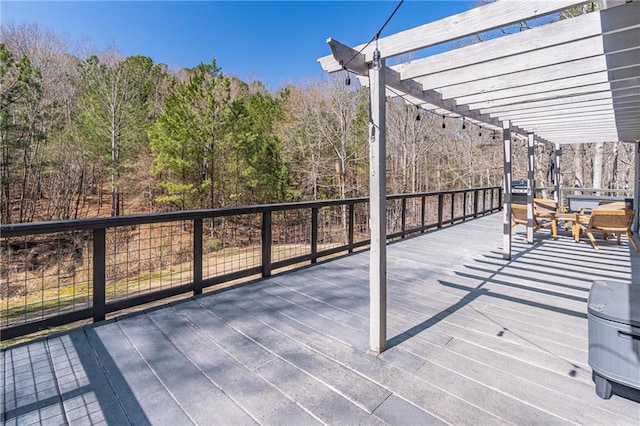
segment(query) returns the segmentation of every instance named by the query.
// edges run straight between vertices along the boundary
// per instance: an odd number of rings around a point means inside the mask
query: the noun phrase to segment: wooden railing
[[[47,328],[87,319],[104,320],[109,313],[186,293],[199,294],[206,288],[243,279],[267,277],[274,273],[366,247],[369,243],[368,214],[368,198],[306,202],[64,221],[6,225],[0,226],[0,243],[1,339],[6,340]],[[438,228],[500,210],[502,206],[502,192],[500,186],[462,190],[387,196],[387,241]]]

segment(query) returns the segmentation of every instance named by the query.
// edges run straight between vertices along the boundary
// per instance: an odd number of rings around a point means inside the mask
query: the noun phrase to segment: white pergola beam
[[[446,98],[456,98],[468,103],[479,102],[494,99],[503,99],[535,93],[544,93],[559,90],[568,90],[592,85],[637,79],[640,69],[640,65],[626,68],[617,73],[603,71],[570,77],[564,78],[559,78],[549,75],[547,80],[535,83],[510,86],[504,84],[500,87],[489,82],[485,86],[483,81],[437,89]],[[565,69],[570,69],[570,64],[562,64]],[[494,79],[500,80],[499,76]],[[638,54],[640,58],[640,48]],[[522,83],[527,82],[523,79]]]
[[[560,45],[532,52],[525,52],[521,54],[494,60],[489,63],[476,63],[463,68],[445,71],[414,79],[426,87],[441,88],[473,81],[479,81],[496,76],[500,76],[543,67],[555,65],[560,63],[583,59],[587,57],[604,55],[603,47],[598,42],[598,36],[593,38],[579,40],[573,43],[571,48]]]
[[[484,123],[495,128],[499,128],[501,122],[485,114],[472,110],[467,105],[460,105],[453,100],[449,100],[443,99],[441,94],[432,90],[423,90],[421,85],[412,80],[401,80],[400,74],[396,71],[386,66],[382,68],[385,75],[385,83],[387,87],[387,93],[391,92],[395,96],[400,95],[435,107],[451,113],[466,117],[476,121]],[[336,40],[330,38],[328,42],[337,58],[340,62],[354,64],[355,69],[361,69],[366,65],[361,54]],[[519,128],[513,128],[512,131],[519,134],[526,135],[527,131]],[[368,84],[366,79],[359,80],[365,85]],[[537,141],[547,143],[548,141],[537,138]]]
[[[503,113],[520,112],[530,112],[535,111],[537,112],[551,110],[555,107],[590,105],[606,102],[616,103],[637,101],[640,97],[640,91],[636,93],[625,94],[608,92],[601,92],[594,94],[579,95],[563,98],[530,102],[522,104],[515,103],[503,105],[498,105],[481,109],[482,113],[498,116]]]
[[[527,20],[551,14],[569,7],[583,4],[588,2],[580,0],[527,1],[504,0],[472,9],[454,16],[430,23],[379,39],[378,44],[382,59],[400,55],[440,44],[518,23]],[[343,64],[331,54],[318,60],[324,69],[329,72],[335,72],[343,69]],[[374,45],[361,44],[353,48],[357,51],[361,50],[367,63],[373,59]]]
[[[400,71],[404,79],[431,75],[456,69],[460,70],[478,63],[477,58],[482,58],[482,62],[487,63],[497,60],[540,51],[545,49],[568,44],[581,40],[600,36],[604,33],[609,37],[605,26],[614,27],[609,29],[613,34],[621,29],[632,29],[638,27],[637,17],[640,12],[640,6],[631,4],[621,8],[595,12],[564,20],[504,37],[497,38],[457,49],[434,56],[414,60],[394,67]],[[630,41],[622,41],[623,45],[633,45],[633,35]],[[607,38],[608,44],[612,44],[611,39]],[[615,25],[610,24],[615,21]]]
[[[603,93],[627,90],[640,91],[640,82],[637,78],[617,83],[625,83],[626,86],[621,85],[615,89],[611,83],[602,83],[579,87],[555,90],[548,92],[525,94],[506,98],[498,99],[479,100],[471,97],[458,98],[458,102],[464,102],[468,100],[469,108],[481,110],[485,108],[494,107],[501,105],[513,105],[541,101],[561,99],[570,102],[572,97],[577,96]]]
[[[520,119],[518,118],[530,119],[545,118],[550,119],[557,117],[571,116],[576,117],[593,113],[601,113],[613,111],[614,105],[610,100],[599,104],[579,104],[561,105],[553,107],[549,107],[541,111],[537,110],[514,111],[514,112],[507,111],[500,115],[507,116],[511,119]],[[640,106],[640,101],[633,103],[627,103],[616,106],[616,111],[621,112],[629,110],[636,112]]]
[[[640,70],[640,0],[556,22],[437,55],[400,64],[384,71],[392,96],[401,96],[440,115],[462,116],[495,129],[506,120],[511,120],[513,132],[520,135],[536,132],[536,142],[549,142],[549,136],[562,137],[565,131],[593,129],[592,139],[610,138],[609,125],[617,126],[619,135],[632,136],[635,130],[626,118],[635,115],[635,109],[622,105],[638,99],[640,88],[638,77]],[[424,47],[446,41],[448,36],[440,31],[449,18],[377,40],[383,58],[404,53],[402,43],[416,43]],[[373,44],[359,52],[364,45],[351,48],[329,39],[333,57],[319,59],[325,69],[337,71],[344,66],[354,72],[366,76]],[[502,1],[476,8],[456,16],[459,26],[467,25],[466,18],[483,16],[484,21],[505,20],[504,16],[493,16],[493,8],[513,17],[520,13],[509,7],[511,2]],[[420,41],[418,34],[424,35],[434,30],[438,33]],[[460,34],[471,31],[470,27],[451,30]],[[585,111],[579,108],[596,105],[600,107]],[[340,64],[340,68],[331,68],[330,63]],[[601,116],[583,113],[599,111]],[[599,124],[606,117],[610,121]],[[536,113],[531,118],[526,113]]]

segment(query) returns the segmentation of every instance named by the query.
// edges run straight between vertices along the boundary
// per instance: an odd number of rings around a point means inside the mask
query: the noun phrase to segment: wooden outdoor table
[[[575,242],[579,242],[580,232],[580,214],[576,212],[569,212],[565,213],[560,211],[559,213],[555,213],[555,217],[557,221],[562,220],[571,222],[571,227],[572,237],[574,238]]]

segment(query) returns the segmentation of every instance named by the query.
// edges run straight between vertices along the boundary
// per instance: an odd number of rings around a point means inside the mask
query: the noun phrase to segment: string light
[[[418,112],[417,112],[415,120],[420,122],[421,118],[420,110],[426,113],[431,114],[431,117],[440,116],[442,117],[442,128],[445,129],[446,127],[445,115],[438,114],[431,110],[427,110],[422,108],[419,104],[417,104],[406,97],[403,94],[399,93],[391,88],[386,88],[391,92],[395,94],[398,97],[402,99],[407,103],[412,105],[416,107]],[[472,122],[472,124],[476,124],[478,127],[478,136],[481,137],[482,133],[483,127],[477,124]],[[463,120],[462,129],[466,129],[466,117],[462,116]],[[494,129],[492,138],[495,139],[495,131]]]
[[[349,70],[345,67],[344,68],[347,73],[347,77],[345,79],[345,84],[346,86],[350,86],[351,82]]]
[[[389,22],[394,16],[402,4],[403,4],[404,0],[400,0],[391,14],[375,35],[356,53],[345,63],[343,64],[343,68],[347,69],[346,68],[349,63],[354,59],[375,40],[377,44],[377,41],[380,35],[386,26]],[[350,79],[348,79],[348,80],[350,84]],[[376,48],[377,51],[377,45]]]
[[[495,140],[496,138],[496,134],[495,130],[493,130],[492,139]]]

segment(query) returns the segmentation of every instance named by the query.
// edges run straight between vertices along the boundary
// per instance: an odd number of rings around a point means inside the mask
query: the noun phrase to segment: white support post
[[[640,141],[636,141],[635,158],[634,188],[634,196],[633,207],[635,210],[635,214],[632,225],[632,231],[637,234],[640,229],[639,219],[640,211],[640,205],[639,207],[640,199]]]
[[[560,144],[556,142],[555,147],[555,163],[554,172],[553,176],[555,189],[554,190],[554,197],[559,212],[563,204],[561,183],[561,171],[560,167],[561,153],[562,153]]]
[[[534,157],[535,153],[534,146],[534,133],[528,133],[527,146],[528,159],[527,164],[527,243],[533,243],[533,231],[534,227],[533,202],[535,188],[534,187]]]
[[[369,71],[370,87],[370,144],[369,148],[370,156],[370,231],[371,235],[370,264],[370,350],[376,353],[384,352],[386,345],[386,318],[387,302],[386,279],[386,176],[385,97],[384,62],[374,54],[374,61]]]
[[[511,259],[511,206],[512,160],[511,134],[510,131],[510,121],[503,121],[503,150],[504,154],[503,161],[504,174],[503,219],[503,259]]]

